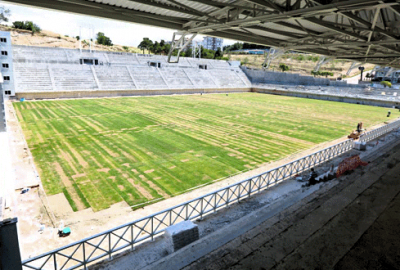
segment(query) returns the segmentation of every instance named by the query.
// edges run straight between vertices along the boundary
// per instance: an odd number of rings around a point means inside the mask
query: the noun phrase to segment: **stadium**
[[[0,130],[1,159],[0,228],[0,255],[2,269],[290,269],[296,268],[343,269],[352,265],[361,268],[367,253],[384,269],[399,266],[396,252],[385,252],[395,246],[397,219],[392,217],[398,210],[398,186],[399,85],[394,82],[390,89],[378,83],[338,80],[268,70],[271,61],[289,50],[322,55],[315,69],[335,59],[353,61],[349,73],[365,63],[375,64],[374,72],[384,71],[383,79],[398,73],[400,39],[398,29],[400,2],[396,1],[255,1],[138,1],[108,1],[31,1],[20,0],[7,2],[174,29],[180,31],[173,35],[169,55],[49,47],[11,44],[14,36],[4,30],[0,32],[2,66]],[[249,68],[239,62],[178,56],[197,33],[271,46],[262,69]],[[225,21],[217,15],[229,10]],[[378,243],[375,253],[369,243]],[[326,253],[314,254],[326,248]],[[271,23],[281,28],[270,28]],[[393,234],[382,234],[389,229]]]

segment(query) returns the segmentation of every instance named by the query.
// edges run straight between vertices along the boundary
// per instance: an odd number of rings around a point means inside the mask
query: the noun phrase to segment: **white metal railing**
[[[370,131],[365,133],[360,137],[360,141],[363,142],[368,142],[385,134],[391,131],[400,127],[400,120],[396,120],[388,124]]]
[[[202,217],[219,209],[230,205],[279,183],[315,166],[325,162],[346,152],[353,148],[353,140],[348,139],[342,142],[268,171],[197,198],[148,216],[81,240],[68,245],[26,260],[22,262],[24,269],[48,269],[52,270],[85,268],[90,264],[103,258],[111,259],[113,255],[120,251],[129,249],[133,250],[140,242],[147,240],[153,240],[155,236],[163,232],[167,227],[185,220],[193,220]],[[361,141],[369,141],[394,129],[400,127],[400,121],[398,120],[382,127],[364,134]]]

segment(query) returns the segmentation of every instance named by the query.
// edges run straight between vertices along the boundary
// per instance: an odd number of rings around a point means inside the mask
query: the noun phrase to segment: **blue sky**
[[[42,29],[47,30],[64,35],[74,36],[78,36],[81,27],[82,38],[87,39],[94,34],[90,33],[104,32],[106,36],[110,37],[114,44],[133,46],[137,46],[144,37],[147,37],[154,41],[163,39],[167,41],[172,39],[173,30],[131,23],[126,23],[114,20],[105,19],[88,16],[77,15],[72,13],[60,12],[49,10],[9,4],[0,1],[0,5],[5,7],[11,10],[11,16],[9,20],[9,24],[14,21],[24,21],[29,20],[39,25]],[[224,45],[232,44],[235,41],[229,40],[224,40]],[[195,40],[202,40],[202,37],[197,36]]]

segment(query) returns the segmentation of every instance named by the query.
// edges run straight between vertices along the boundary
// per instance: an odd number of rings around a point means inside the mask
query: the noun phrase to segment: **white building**
[[[375,72],[374,78],[377,80],[382,81],[386,80],[387,81],[391,81],[391,83],[400,83],[400,70],[393,70],[392,72],[390,67],[383,67],[385,68],[379,69]]]
[[[223,49],[223,39],[219,38],[211,37],[204,37],[203,39],[202,46],[206,49],[215,50],[215,51],[219,48]]]

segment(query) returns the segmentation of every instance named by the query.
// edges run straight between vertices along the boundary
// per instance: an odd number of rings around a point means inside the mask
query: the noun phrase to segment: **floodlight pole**
[[[171,44],[171,46],[170,50],[168,54],[168,63],[178,63],[181,51],[189,45],[196,36],[197,34],[198,33],[180,32],[174,32]],[[171,61],[171,57],[173,52],[176,49],[178,49],[178,52],[176,61]],[[193,35],[186,41],[185,42],[185,37],[188,35]],[[177,39],[174,38],[178,35],[180,35],[181,36]]]

